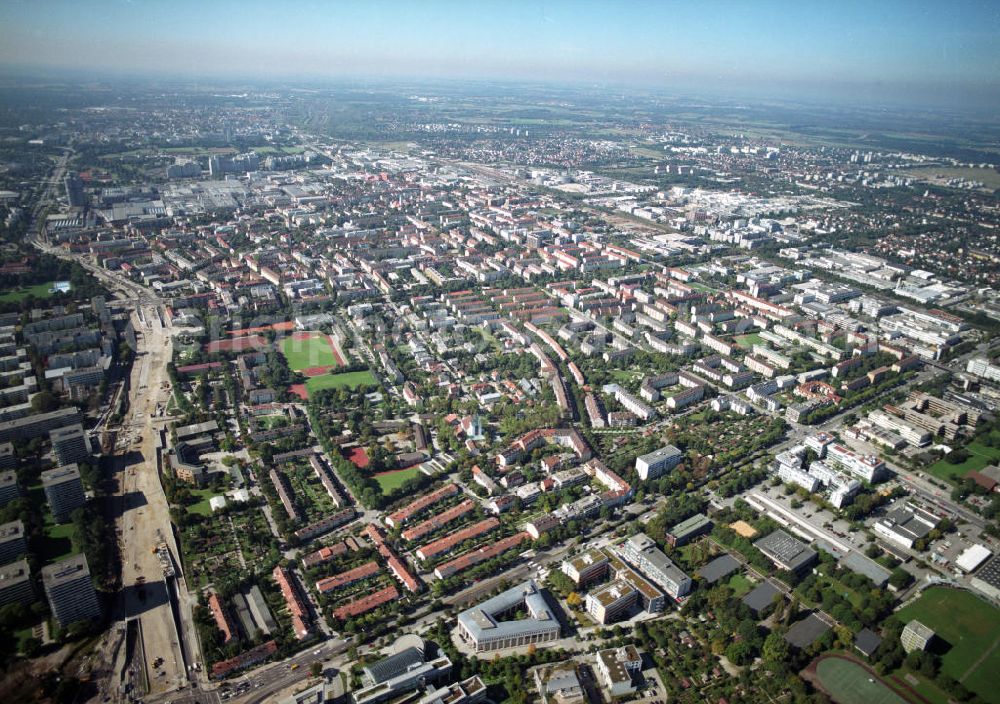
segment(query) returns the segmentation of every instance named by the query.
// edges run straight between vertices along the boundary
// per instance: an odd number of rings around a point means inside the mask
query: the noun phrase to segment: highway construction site
[[[161,480],[166,442],[165,417],[156,411],[165,408],[170,392],[165,368],[172,355],[170,335],[157,302],[136,305],[132,319],[132,331],[136,354],[130,377],[122,382],[111,413],[106,416],[102,439],[113,452],[113,468],[116,490],[111,499],[121,565],[121,592],[113,615],[116,622],[103,649],[112,676],[104,685],[104,694],[117,702],[129,702],[169,692],[197,681],[201,669],[191,611],[192,604],[178,560],[178,549]],[[122,418],[119,425],[112,425],[112,417]]]

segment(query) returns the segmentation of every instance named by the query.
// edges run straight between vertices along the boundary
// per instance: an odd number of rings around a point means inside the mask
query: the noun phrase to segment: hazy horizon
[[[696,7],[677,3],[512,2],[454,3],[285,4],[269,2],[129,2],[122,0],[79,4],[61,0],[43,3],[11,2],[0,5],[0,65],[8,75],[38,71],[102,75],[138,75],[221,80],[496,80],[648,87],[738,95],[917,105],[979,111],[1000,106],[1000,9],[989,2],[967,2],[944,5],[929,2],[837,3],[832,6],[771,1],[748,4],[709,2]]]

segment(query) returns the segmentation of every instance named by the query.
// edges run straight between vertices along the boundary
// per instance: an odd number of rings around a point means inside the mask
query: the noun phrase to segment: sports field
[[[342,387],[353,388],[364,386],[372,386],[376,385],[376,380],[369,370],[350,372],[338,374],[325,374],[307,379],[306,384],[308,391],[313,392],[323,389],[330,388],[338,388]]]
[[[825,657],[816,665],[816,672],[822,686],[838,704],[906,704],[906,701],[893,691],[879,679],[860,665],[852,661],[838,657]]]
[[[972,442],[965,446],[970,456],[960,464],[951,464],[945,459],[941,459],[929,467],[927,471],[939,478],[959,483],[964,479],[966,474],[971,471],[978,471],[989,465],[1000,461],[1000,448],[990,447],[978,442]]]
[[[303,399],[307,399],[309,395],[323,389],[334,388],[352,388],[377,386],[376,378],[367,370],[352,372],[348,372],[337,374],[324,373],[308,377],[305,384],[294,384],[288,390]]]
[[[406,481],[419,475],[419,465],[410,468],[381,473],[374,475],[374,479],[378,482],[384,494],[387,494],[399,487]]]
[[[336,367],[339,363],[330,336],[317,332],[297,332],[282,341],[282,351],[291,370],[298,372],[311,369]]]
[[[896,617],[904,623],[916,619],[933,630],[947,643],[947,651],[942,656],[942,670],[976,693],[986,701],[1000,704],[1000,690],[996,685],[996,673],[1000,671],[1000,610],[969,592],[945,587],[934,587],[924,591],[918,600],[897,612]]]

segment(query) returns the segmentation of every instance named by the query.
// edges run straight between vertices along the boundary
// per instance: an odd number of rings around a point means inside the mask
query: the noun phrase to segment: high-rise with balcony
[[[78,621],[97,620],[101,615],[101,609],[96,592],[92,583],[88,564],[85,555],[81,553],[42,568],[42,583],[52,612],[62,629]]]
[[[79,470],[75,463],[67,466],[59,467],[41,472],[42,485],[55,521],[61,523],[69,521],[72,511],[84,505],[86,499]]]

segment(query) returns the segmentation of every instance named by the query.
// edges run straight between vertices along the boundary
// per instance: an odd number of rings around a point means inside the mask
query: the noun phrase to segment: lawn
[[[910,688],[925,699],[930,704],[949,704],[952,698],[931,680],[919,673],[908,669],[904,667],[893,673],[889,680],[895,685],[905,688]]]
[[[734,593],[734,597],[738,598],[749,592],[753,585],[742,573],[735,573],[730,579],[728,583],[729,587],[733,589]]]
[[[862,596],[839,581],[828,575],[821,575],[818,579],[818,586],[822,592],[831,591],[840,597],[845,598],[853,605],[858,608],[862,602]]]
[[[838,704],[907,704],[904,700],[880,680],[871,676],[868,671],[856,663],[837,657],[825,657],[816,666],[817,675],[824,688]]]
[[[895,616],[905,623],[914,618],[932,629],[948,646],[942,657],[942,670],[956,679],[987,701],[1000,703],[1000,691],[996,689],[995,673],[1000,671],[1000,610],[969,592],[945,587],[934,587],[924,591],[918,600],[898,612]],[[988,653],[980,663],[979,658]]]
[[[365,371],[350,372],[335,374],[325,374],[308,378],[306,382],[306,387],[309,393],[313,393],[322,389],[346,387],[349,388],[355,388],[363,386],[375,386],[377,382],[370,371],[364,370]]]
[[[226,147],[203,147],[190,145],[192,146],[165,147],[160,150],[166,153],[179,154],[205,155],[216,154],[230,154],[236,151],[232,148]],[[131,154],[141,150],[136,150],[133,152],[127,152],[124,154]]]
[[[978,442],[972,442],[965,446],[970,455],[965,461],[959,464],[952,464],[943,458],[929,467],[927,471],[939,478],[954,482],[960,482],[969,471],[977,471],[1000,460],[1000,448],[989,447]]]
[[[13,637],[17,644],[16,647],[16,652],[20,653],[22,652],[26,641],[34,636],[34,626],[29,626],[13,633]]]
[[[268,430],[287,426],[289,423],[287,416],[280,414],[271,414],[269,415],[261,416],[256,419],[258,425],[261,429]]]
[[[270,145],[260,145],[252,148],[253,151],[262,156],[268,155],[279,154],[291,155],[300,154],[304,152],[306,148],[299,146],[278,147]]]
[[[492,347],[494,352],[498,353],[502,353],[502,346],[495,336],[485,327],[479,328],[476,331],[480,334],[484,341]]]
[[[295,334],[282,340],[282,351],[291,370],[296,371],[317,367],[337,366],[337,360],[328,336],[321,333],[309,333],[305,334]]]
[[[641,374],[640,372],[634,371],[613,369],[609,372],[612,378],[617,382],[621,384],[627,384],[637,379]]]
[[[47,298],[52,295],[50,291],[55,282],[52,281],[10,291],[6,291],[0,295],[0,302],[14,302],[19,301],[31,295],[37,298]]]
[[[988,189],[1000,188],[1000,175],[992,169],[986,169],[962,167],[953,168],[937,166],[930,166],[919,168],[913,168],[901,172],[907,175],[920,179],[930,180],[960,178],[983,182]]]
[[[384,494],[388,494],[399,487],[408,480],[418,476],[420,472],[419,465],[405,469],[393,471],[380,474],[373,476],[380,486]]]
[[[72,523],[55,524],[51,522],[51,517],[46,514],[46,522],[43,530],[44,538],[40,551],[42,560],[48,563],[54,562],[74,554],[73,537],[75,532]]]
[[[208,516],[212,513],[209,502],[211,497],[221,494],[220,492],[210,489],[190,489],[191,495],[197,498],[196,502],[186,506],[186,510],[191,513],[204,516]]]
[[[690,566],[698,566],[704,563],[705,561],[699,558],[705,553],[702,553],[699,546],[695,543],[690,543],[678,549],[682,561]],[[695,559],[697,557],[700,559]]]
[[[739,346],[745,349],[752,349],[754,344],[765,344],[765,342],[757,332],[738,336],[733,339]]]

